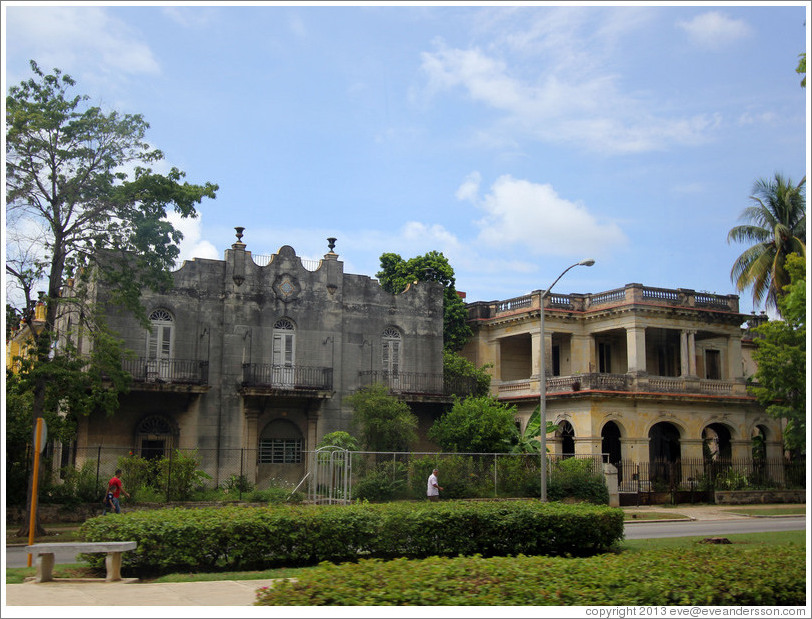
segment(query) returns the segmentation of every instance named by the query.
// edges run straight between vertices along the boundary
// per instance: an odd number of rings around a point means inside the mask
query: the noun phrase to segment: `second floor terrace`
[[[551,376],[546,379],[546,392],[547,396],[604,393],[624,394],[661,394],[722,397],[748,397],[745,383],[741,381],[702,379],[695,377],[617,374],[608,374],[592,372],[562,376]],[[499,398],[510,399],[532,398],[540,396],[540,387],[538,377],[519,380],[493,381],[492,390]]]
[[[679,307],[733,313],[739,313],[739,297],[735,295],[720,295],[681,288],[673,289],[650,287],[635,283],[630,283],[623,287],[603,292],[583,294],[578,293],[566,294],[551,293],[545,299],[545,308],[583,312],[633,304],[655,306]],[[468,305],[470,318],[479,320],[493,318],[501,315],[534,309],[538,311],[540,290],[529,294],[501,301],[477,302]]]

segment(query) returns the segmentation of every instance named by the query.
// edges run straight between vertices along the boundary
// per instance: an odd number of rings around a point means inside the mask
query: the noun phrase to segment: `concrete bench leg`
[[[42,553],[37,555],[36,560],[36,571],[35,582],[45,582],[52,581],[53,577],[52,573],[55,562],[55,557],[54,553]]]
[[[121,573],[120,575],[122,560],[122,552],[109,552],[106,557],[105,563],[106,565],[106,581],[108,582],[121,580]]]

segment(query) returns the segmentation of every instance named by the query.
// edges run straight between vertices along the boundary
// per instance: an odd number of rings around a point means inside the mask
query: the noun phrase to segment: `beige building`
[[[746,380],[754,371],[743,323],[754,318],[739,313],[737,295],[720,296],[683,289],[672,290],[629,284],[622,288],[594,294],[548,294],[544,300],[546,387],[546,418],[556,424],[558,430],[547,438],[550,451],[556,454],[606,454],[607,461],[628,467],[651,462],[683,462],[683,468],[716,459],[751,461],[756,443],[767,458],[780,458],[783,454],[780,422],[769,417],[746,391]],[[515,403],[522,428],[540,401],[540,290],[528,295],[502,301],[469,303],[470,323],[476,335],[462,353],[476,365],[492,364],[492,393],[502,402]],[[685,479],[697,473],[687,468],[681,473]]]

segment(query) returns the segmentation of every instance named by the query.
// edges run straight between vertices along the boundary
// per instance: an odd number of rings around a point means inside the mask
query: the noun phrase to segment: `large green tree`
[[[400,255],[393,253],[385,253],[380,258],[381,270],[376,274],[383,289],[394,294],[399,294],[415,281],[436,281],[444,286],[444,346],[447,350],[458,351],[471,339],[472,332],[467,323],[468,316],[465,304],[457,293],[455,286],[454,270],[441,252],[431,251],[424,255],[404,260]]]
[[[518,430],[515,423],[516,410],[515,406],[501,403],[491,396],[482,396],[455,400],[451,410],[442,415],[429,430],[428,437],[436,441],[444,451],[480,453],[501,453],[510,452],[518,440]]]
[[[805,260],[794,254],[788,256],[786,265],[792,282],[785,288],[786,294],[777,301],[784,320],[770,321],[754,329],[757,336],[754,340],[756,347],[753,356],[758,368],[754,376],[755,382],[748,389],[773,417],[786,420],[784,432],[784,441],[787,449],[797,454],[805,454],[806,442],[806,271]]]
[[[785,265],[787,256],[792,253],[805,257],[806,220],[805,213],[805,176],[797,185],[790,179],[776,172],[774,179],[760,179],[755,182],[750,199],[753,204],[743,210],[739,219],[748,223],[734,227],[728,234],[728,242],[753,244],[737,258],[731,270],[731,278],[740,292],[751,288],[754,303],[758,305],[764,300],[769,307],[778,308],[777,301],[790,280]]]
[[[379,382],[358,390],[346,399],[353,409],[353,418],[358,430],[362,446],[367,450],[381,452],[408,451],[417,439],[418,420],[405,402],[390,394],[387,387]]]
[[[81,294],[61,294],[69,277],[74,281],[74,290],[80,291],[98,277],[106,280],[112,293],[108,301],[130,309],[146,323],[145,313],[139,302],[141,289],[171,286],[170,270],[179,254],[177,244],[183,237],[165,218],[170,207],[183,217],[196,217],[196,206],[205,198],[215,198],[216,184],[194,185],[183,181],[184,173],[173,167],[165,174],[156,173],[149,167],[161,161],[164,154],[146,141],[147,123],[141,115],[106,111],[89,104],[87,95],[71,94],[76,82],[57,68],[47,74],[32,60],[33,77],[9,89],[6,101],[6,189],[8,234],[6,272],[16,287],[19,312],[28,325],[31,339],[30,374],[32,431],[49,406],[63,406],[66,400],[48,392],[55,385],[84,384],[89,395],[72,414],[87,414],[97,407],[113,413],[118,403],[109,393],[107,378],[120,367],[121,347],[106,329],[98,307],[90,306]],[[83,365],[74,363],[76,354],[56,332],[57,318],[71,311],[75,317],[74,328],[82,328],[83,336],[93,338],[95,354]],[[34,291],[44,280],[45,324],[33,326]],[[81,376],[96,378],[92,387]],[[114,380],[113,391],[124,386]],[[64,373],[70,368],[74,381]],[[30,504],[32,479],[27,496]]]

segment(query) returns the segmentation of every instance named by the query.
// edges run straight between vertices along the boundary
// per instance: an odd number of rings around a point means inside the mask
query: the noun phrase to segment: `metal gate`
[[[310,462],[308,498],[314,503],[347,503],[351,502],[352,484],[352,467],[351,452],[334,446],[327,446],[314,451]]]

